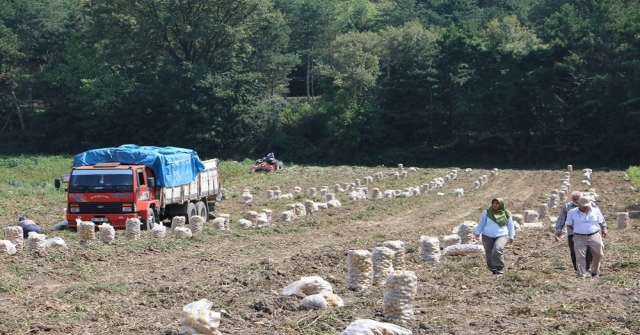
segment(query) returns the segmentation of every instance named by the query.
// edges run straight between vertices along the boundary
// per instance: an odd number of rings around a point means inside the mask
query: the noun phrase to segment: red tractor
[[[283,163],[280,161],[275,159],[274,154],[270,153],[265,158],[256,160],[256,164],[252,168],[251,172],[275,172],[283,167]]]

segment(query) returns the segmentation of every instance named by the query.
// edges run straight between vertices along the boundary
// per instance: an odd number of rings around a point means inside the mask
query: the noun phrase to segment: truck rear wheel
[[[194,216],[198,215],[198,213],[196,209],[196,205],[194,204],[195,203],[189,202],[187,206],[187,214],[186,223],[189,224],[190,222],[191,217]]]
[[[149,211],[149,215],[145,222],[141,225],[141,230],[152,230],[158,223],[157,216],[156,212],[154,208],[150,208]]]
[[[196,206],[196,212],[199,214],[196,214],[203,218],[204,222],[207,222],[208,220],[208,211],[206,206],[203,201],[198,201],[195,206]]]

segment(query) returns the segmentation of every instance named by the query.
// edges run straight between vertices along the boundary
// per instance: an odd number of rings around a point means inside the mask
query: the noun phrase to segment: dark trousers
[[[568,235],[568,242],[573,266],[576,271],[578,270],[576,262],[576,255],[573,240],[574,235]],[[592,260],[592,255],[590,249],[591,248],[587,248],[586,255],[586,261],[585,268],[589,270]]]
[[[29,232],[35,232],[40,234],[41,233],[41,229],[40,226],[36,225],[26,225],[22,227],[23,231],[23,236],[25,239],[29,237],[28,236]]]

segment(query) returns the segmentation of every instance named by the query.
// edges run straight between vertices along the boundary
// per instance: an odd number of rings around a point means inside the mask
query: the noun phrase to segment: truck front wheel
[[[148,217],[145,221],[141,226],[142,231],[143,230],[151,230],[156,227],[157,221],[157,215],[154,208],[150,208],[149,210]]]

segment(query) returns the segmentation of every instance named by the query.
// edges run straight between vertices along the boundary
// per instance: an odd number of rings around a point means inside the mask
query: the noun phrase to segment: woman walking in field
[[[503,198],[494,198],[490,207],[482,213],[475,232],[475,237],[478,240],[482,234],[482,241],[485,252],[486,262],[488,268],[495,275],[504,274],[504,256],[503,251],[507,243],[513,243],[515,236],[515,231],[512,217],[510,212],[505,209]]]

